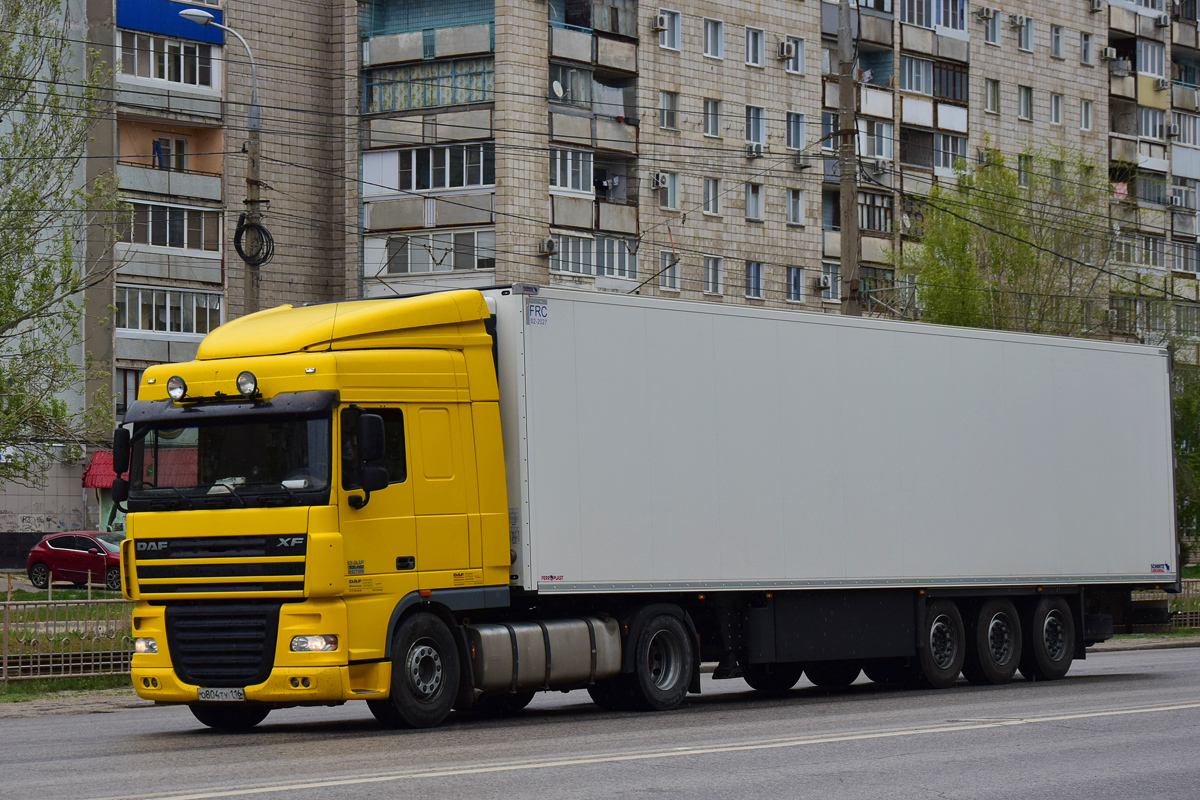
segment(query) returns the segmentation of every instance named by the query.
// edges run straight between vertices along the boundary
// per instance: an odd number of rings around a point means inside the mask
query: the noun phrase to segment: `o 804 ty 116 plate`
[[[198,700],[202,702],[240,702],[245,701],[245,696],[244,689],[240,688],[198,688]]]

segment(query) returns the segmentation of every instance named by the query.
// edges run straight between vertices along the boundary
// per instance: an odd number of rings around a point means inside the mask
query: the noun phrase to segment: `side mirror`
[[[114,472],[118,475],[128,472],[130,464],[130,431],[122,426],[114,429],[112,459]]]
[[[129,483],[126,479],[118,477],[113,481],[111,489],[112,497],[114,503],[123,503],[128,499],[129,491]]]
[[[358,450],[360,461],[369,462],[377,460],[383,457],[385,453],[385,429],[382,417],[376,414],[363,414],[358,417],[357,426]]]
[[[362,469],[361,480],[364,489],[368,492],[377,491],[387,488],[389,481],[389,475],[387,469],[383,467],[373,466],[369,466]]]
[[[91,555],[96,556],[94,555],[99,555],[99,550],[96,548],[89,548],[88,553]]]

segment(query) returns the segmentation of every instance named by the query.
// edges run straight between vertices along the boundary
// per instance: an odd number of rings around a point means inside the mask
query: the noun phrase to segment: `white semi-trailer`
[[[134,683],[145,698],[189,703],[206,724],[244,728],[276,706],[366,700],[383,723],[436,725],[453,707],[519,710],[536,690],[584,688],[604,707],[668,709],[699,688],[700,661],[718,662],[714,678],[744,677],[755,690],[784,691],[805,675],[818,686],[844,686],[860,676],[947,688],[962,674],[975,683],[1059,678],[1125,615],[1131,589],[1177,585],[1169,352],[1162,348],[544,288],[518,286],[267,311],[230,323],[207,337],[195,362],[150,369],[125,421],[132,424],[132,482],[114,489],[131,507],[124,577],[142,635]],[[221,639],[232,626],[252,626],[269,638],[229,669],[245,638]],[[118,434],[115,463],[126,464],[128,434]],[[258,438],[273,443],[264,464],[253,447]]]

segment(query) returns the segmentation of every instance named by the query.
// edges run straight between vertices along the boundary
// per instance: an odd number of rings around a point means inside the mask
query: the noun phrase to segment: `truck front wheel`
[[[387,728],[423,728],[437,726],[450,713],[458,691],[460,667],[457,649],[450,629],[438,616],[425,612],[417,612],[403,621],[397,631],[392,648],[392,673],[390,695],[386,700],[369,700],[368,705],[375,718]]]
[[[654,617],[643,626],[636,643],[634,672],[632,676],[634,693],[639,705],[648,710],[669,710],[678,706],[687,694],[691,679],[693,664],[692,640],[686,626],[680,618],[672,614],[663,613]]]
[[[1070,668],[1075,644],[1075,631],[1073,618],[1068,605],[1062,597],[1042,597],[1037,603],[1025,629],[1024,645],[1019,666],[1021,673],[1029,680],[1055,680],[1064,677]]]

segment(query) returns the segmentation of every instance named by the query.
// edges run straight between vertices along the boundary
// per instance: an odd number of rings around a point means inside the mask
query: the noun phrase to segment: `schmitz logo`
[[[1170,567],[1168,563],[1164,563],[1160,564],[1151,564],[1151,573],[1165,573],[1170,571]]]
[[[138,541],[136,544],[136,551],[159,551],[166,550],[169,544],[167,541]]]
[[[304,540],[304,536],[298,536],[294,537],[279,537],[279,547],[288,547],[297,546],[303,544]]]

